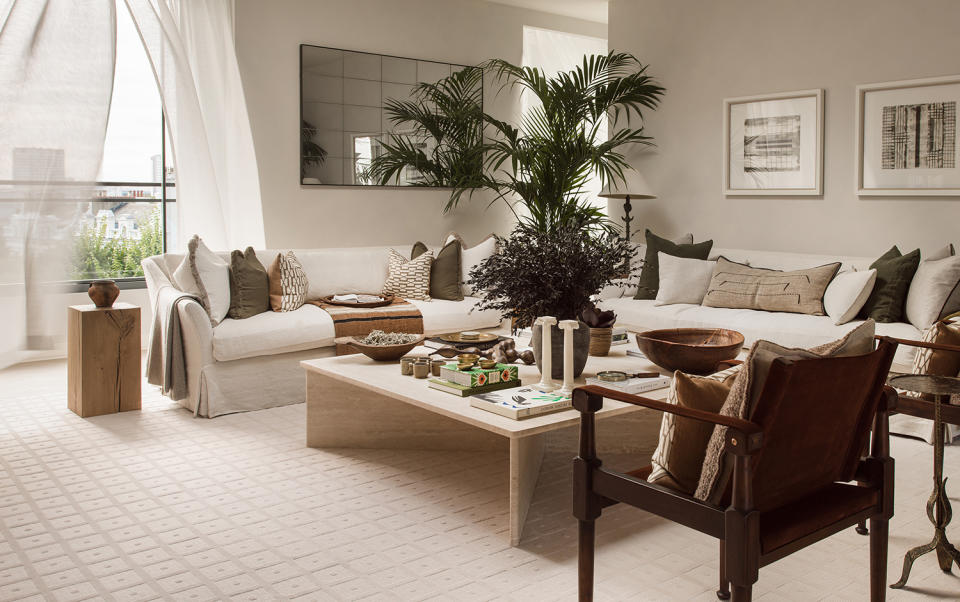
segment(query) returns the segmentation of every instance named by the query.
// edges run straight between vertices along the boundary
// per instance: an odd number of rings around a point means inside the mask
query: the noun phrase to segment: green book
[[[477,394],[484,393],[521,386],[521,380],[503,381],[476,387],[469,387],[456,383],[441,379],[434,378],[428,381],[428,386],[434,389],[446,392],[462,397],[466,397]]]
[[[479,387],[491,384],[509,381],[518,380],[518,366],[498,363],[494,368],[489,369],[475,368],[461,372],[454,362],[441,367],[440,377],[446,381],[469,387]]]

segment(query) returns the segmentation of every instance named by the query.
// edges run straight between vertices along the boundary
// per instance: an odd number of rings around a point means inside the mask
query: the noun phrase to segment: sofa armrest
[[[181,300],[178,305],[185,355],[187,362],[188,375],[192,379],[195,375],[194,366],[198,369],[215,361],[213,357],[213,329],[208,315],[199,302],[192,299]]]

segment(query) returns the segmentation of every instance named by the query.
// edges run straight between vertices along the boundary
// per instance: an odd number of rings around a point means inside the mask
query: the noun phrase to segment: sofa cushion
[[[654,300],[638,300],[624,298],[603,300],[599,304],[602,309],[612,309],[618,316],[617,325],[634,332],[656,329],[693,327],[734,329],[745,336],[745,347],[751,346],[756,340],[765,339],[787,347],[810,348],[839,338],[863,322],[858,319],[843,325],[835,325],[830,317],[739,309],[717,308],[688,304],[656,306]],[[897,322],[893,323],[880,323],[876,325],[877,334],[891,337],[917,340],[922,333],[909,323]],[[894,361],[898,366],[909,367],[916,352],[915,348],[901,345],[897,350]]]
[[[241,320],[226,318],[213,331],[213,356],[218,361],[228,361],[237,359],[305,350],[333,345],[335,334],[333,321],[325,311],[314,305],[305,305],[295,310],[287,312],[266,312]]]
[[[308,299],[318,299],[328,295],[354,293],[379,293],[387,276],[388,256],[390,247],[358,247],[354,248],[339,248],[296,250],[297,256],[309,280]]]
[[[434,253],[435,257],[430,268],[430,295],[432,299],[459,301],[464,298],[461,288],[461,266],[462,260],[461,243],[457,240],[453,240]],[[425,243],[418,242],[413,245],[411,253],[411,260],[430,250]]]
[[[461,301],[437,300],[428,301],[408,300],[420,310],[423,317],[424,333],[429,336],[438,334],[468,330],[473,330],[498,327],[501,322],[501,317],[498,311],[490,310],[473,310],[480,299],[472,297],[466,297]]]
[[[904,256],[895,245],[872,264],[869,268],[877,270],[877,277],[873,291],[859,314],[861,318],[871,317],[878,322],[900,322],[904,315],[904,308],[907,295],[911,282],[920,262],[920,252],[918,248]]]
[[[271,310],[269,294],[269,280],[266,268],[262,264],[251,247],[247,247],[245,251],[235,250],[231,253],[230,278],[230,305],[228,316],[235,319],[243,319]]]
[[[713,244],[712,240],[694,244],[678,244],[658,236],[648,229],[645,231],[646,245],[643,267],[639,278],[638,289],[635,298],[644,300],[655,299],[659,288],[659,268],[658,253],[662,252],[673,256],[680,257],[706,260],[709,254]]]
[[[824,315],[823,298],[825,290],[840,268],[840,261],[804,270],[788,271],[752,267],[719,257],[709,287],[703,299],[703,305],[714,307],[740,308],[819,315]]]

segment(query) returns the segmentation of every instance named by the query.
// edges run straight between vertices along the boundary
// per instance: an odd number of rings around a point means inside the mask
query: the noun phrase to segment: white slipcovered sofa
[[[280,406],[304,401],[305,394],[301,360],[334,355],[334,322],[325,311],[314,305],[306,305],[292,312],[266,312],[243,320],[225,319],[214,328],[200,302],[182,299],[176,306],[181,325],[188,395],[177,401],[200,416],[213,417],[224,414]],[[295,250],[309,281],[308,299],[314,299],[336,293],[379,292],[386,277],[389,246]],[[498,312],[473,310],[479,299],[467,297],[462,301],[411,301],[422,313],[425,334],[429,336],[451,331],[497,327],[501,322]],[[159,291],[167,287],[174,288],[172,274],[184,259],[182,254],[167,253],[145,259],[142,263],[154,313],[159,316],[170,312],[170,306],[158,306]],[[280,250],[256,250],[258,258],[267,268]],[[410,244],[392,246],[401,253],[409,252]],[[218,254],[229,263],[229,253]]]
[[[735,330],[744,335],[746,348],[759,339],[769,340],[788,347],[808,348],[840,338],[863,321],[858,319],[839,326],[828,316],[709,307],[691,304],[656,305],[656,300],[633,300],[636,289],[608,287],[601,296],[600,308],[615,311],[618,325],[632,332],[671,328],[725,328]],[[865,271],[876,258],[827,256],[823,255],[718,248],[711,251],[710,258],[715,259],[721,255],[732,261],[748,264],[755,267],[789,270],[803,269],[835,262],[842,262],[841,270],[851,268]],[[929,441],[932,435],[931,421],[897,414],[891,420],[891,430],[896,433],[922,438]],[[877,334],[895,338],[919,340],[922,332],[909,322],[877,323]],[[900,345],[894,361],[894,371],[909,372],[917,348]]]

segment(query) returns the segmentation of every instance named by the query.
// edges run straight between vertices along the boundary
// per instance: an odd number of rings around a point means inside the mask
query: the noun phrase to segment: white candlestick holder
[[[575,320],[563,320],[559,322],[559,328],[564,331],[563,352],[563,385],[557,394],[568,397],[572,395],[574,386],[574,371],[573,330],[579,329],[579,323]]]
[[[536,319],[535,324],[541,325],[541,351],[540,356],[541,380],[533,387],[542,392],[551,392],[557,388],[552,378],[552,326],[557,324],[557,318],[550,316],[541,316]]]

